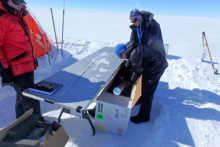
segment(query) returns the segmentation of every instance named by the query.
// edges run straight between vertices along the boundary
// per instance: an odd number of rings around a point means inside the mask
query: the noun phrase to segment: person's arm
[[[149,25],[148,31],[149,29],[148,36],[148,43],[146,44],[142,44],[138,46],[142,46],[143,49],[142,54],[143,52],[143,56],[147,57],[149,63],[150,62],[154,62],[160,53],[161,55],[159,56],[164,56],[161,50],[161,45],[163,45],[163,44],[160,27],[158,23],[154,20],[152,20]]]
[[[130,27],[132,31],[131,32],[130,41],[134,41],[134,42],[138,43],[137,36],[137,32],[136,27],[137,26],[133,25],[128,26]]]
[[[134,35],[135,35],[133,31],[131,32],[130,41],[135,41],[135,39]]]
[[[4,53],[3,50],[4,40],[6,32],[7,32],[6,26],[0,19],[0,74],[2,78],[1,83],[1,87],[10,86],[12,86],[14,83],[14,77],[12,73],[11,68],[8,63]]]
[[[130,81],[132,84],[135,83],[141,74],[142,73],[143,55],[143,49],[144,49],[142,45],[140,45],[134,50],[133,51],[131,55],[130,61],[132,66],[133,71],[132,75],[130,79]]]
[[[9,65],[4,54],[3,49],[3,43],[5,36],[6,32],[6,28],[5,28],[3,23],[2,23],[0,19],[0,73],[4,70],[8,68]]]
[[[135,48],[137,48],[138,44],[134,41],[128,41],[126,44],[126,55],[128,59],[128,60],[126,60],[125,66],[123,72],[124,70],[123,75],[124,76],[126,77],[127,74],[130,70],[132,66],[131,60],[130,59],[129,61],[130,55]]]
[[[2,58],[1,60],[2,56],[1,58],[2,54],[1,56],[2,52],[2,47],[0,47],[0,74],[5,68],[3,65],[2,60],[1,62]]]
[[[145,45],[145,48],[149,48],[154,49],[156,48],[160,40],[160,32],[161,32],[159,24],[154,20],[152,20],[149,25],[148,31],[149,29],[149,34],[148,38],[149,38],[147,45]]]

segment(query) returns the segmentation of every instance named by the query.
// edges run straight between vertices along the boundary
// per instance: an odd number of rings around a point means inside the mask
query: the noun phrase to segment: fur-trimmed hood
[[[148,11],[141,11],[142,18],[142,22],[143,21],[145,26],[148,26],[148,23],[152,20],[154,19],[154,14],[152,12]],[[137,28],[136,27],[134,24],[133,24],[129,26],[132,30]]]

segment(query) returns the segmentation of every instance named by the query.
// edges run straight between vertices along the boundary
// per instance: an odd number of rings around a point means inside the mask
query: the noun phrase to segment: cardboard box
[[[135,104],[140,97],[141,95],[141,84],[142,78],[141,76],[133,86],[130,96],[131,97],[122,96],[118,96],[113,94],[113,90],[119,83],[119,79],[122,73],[123,68],[121,68],[125,65],[122,65],[121,67],[116,73],[113,77],[113,78],[102,92],[98,98],[96,102],[96,111],[95,122],[94,122],[96,130],[99,131],[114,134],[121,136],[125,136],[130,119],[132,109]],[[131,71],[128,76],[130,77],[132,73]]]
[[[35,124],[34,119],[35,121],[34,113],[32,116],[33,110],[31,109],[11,124],[1,130],[0,131],[0,147],[40,147],[39,141],[37,140],[29,140],[22,137],[27,135],[27,130],[30,129],[26,127],[30,126],[28,127],[33,127],[33,125],[40,124],[38,122]],[[43,147],[64,147],[69,138],[64,129],[63,126],[60,126],[56,132],[51,137],[48,141]],[[31,124],[25,125],[25,129],[23,129],[24,127],[24,121],[25,123],[28,118],[28,123],[32,123],[32,126]],[[29,121],[30,119],[32,122]],[[21,129],[22,127],[22,131]]]

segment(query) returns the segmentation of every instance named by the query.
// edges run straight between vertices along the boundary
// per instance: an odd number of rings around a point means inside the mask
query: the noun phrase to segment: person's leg
[[[16,92],[16,100],[15,107],[16,117],[17,119],[25,113],[21,103],[20,98]]]
[[[161,75],[160,73],[153,73],[148,74],[143,74],[144,76],[142,77],[144,77],[142,81],[142,101],[138,115],[147,120],[149,120],[151,110],[152,106],[152,104],[154,93],[155,92],[160,79]]]
[[[32,99],[28,98],[28,99],[23,97],[21,101],[22,106],[25,112],[26,112],[31,109],[33,108],[33,114],[37,114],[39,117],[39,121],[44,121],[44,119],[41,114],[40,106],[40,102],[37,100]]]
[[[138,105],[142,103],[142,96],[140,96],[138,100],[135,104],[136,105]]]
[[[35,100],[22,95],[22,91],[28,88],[32,85],[34,84],[34,72],[29,72],[15,77],[15,82],[14,86],[13,86],[17,94],[18,99],[19,98],[17,102],[16,100],[16,104],[19,104],[16,107],[16,114],[19,114],[15,116],[17,117],[21,117],[19,116],[24,115],[20,113],[22,112],[21,110],[20,112],[21,106],[23,109],[23,114],[24,113],[33,108],[33,114],[35,114],[39,115],[39,120],[43,121],[44,120],[42,116],[41,117],[40,104],[38,100]]]
[[[148,73],[144,71],[143,70],[142,77],[142,89],[141,104],[139,112],[137,116],[131,117],[131,120],[132,122],[137,124],[143,122],[148,122],[150,119],[150,114],[152,106],[152,102],[154,94],[154,92],[155,92],[160,79],[164,71],[165,70],[154,73]]]

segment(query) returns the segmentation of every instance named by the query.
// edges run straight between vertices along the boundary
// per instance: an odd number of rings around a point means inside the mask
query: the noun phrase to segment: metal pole
[[[81,44],[69,43],[63,43],[64,45],[70,45],[83,46],[90,46],[86,44]],[[61,43],[63,42],[57,42],[59,44],[63,44]],[[56,42],[52,42],[52,43],[56,43]]]
[[[64,22],[65,8],[65,0],[64,0],[63,9],[63,16],[62,29],[62,38],[61,51],[61,55],[63,55],[62,51],[63,49],[63,40],[64,26]]]
[[[203,35],[206,43],[205,44],[207,47],[210,59],[211,63],[213,64],[213,63],[210,50],[208,44],[205,34],[205,32],[203,32]]]
[[[46,41],[47,47],[47,51],[48,57],[49,65],[51,65],[51,63],[49,51],[49,44],[48,40]]]
[[[200,62],[206,57],[206,53],[204,41],[204,37],[202,33],[202,39],[203,51],[204,51],[201,57]]]
[[[209,55],[211,63],[212,66],[214,70],[214,74],[217,74],[218,71],[219,70],[214,67],[214,63],[213,63],[210,50],[208,44],[207,39],[205,33],[206,32],[201,33],[203,34],[205,40],[205,44],[208,50]]]
[[[58,53],[59,53],[58,44],[56,32],[54,19],[53,14],[52,8],[50,8],[51,10],[52,19],[53,23],[55,36],[57,48]]]

